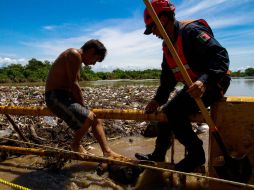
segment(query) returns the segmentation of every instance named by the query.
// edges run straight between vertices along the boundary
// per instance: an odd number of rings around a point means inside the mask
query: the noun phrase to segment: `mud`
[[[100,175],[97,174],[98,163],[93,163],[77,161],[72,161],[66,162],[62,168],[46,167],[45,164],[45,158],[29,155],[25,156],[20,156],[16,157],[14,156],[0,163],[0,175],[2,179],[33,189],[45,190],[52,189],[80,190],[81,189],[117,189],[121,190],[134,189],[173,189],[180,188],[183,184],[179,176],[175,174],[173,178],[171,178],[170,173],[160,172],[152,170],[145,170],[140,176],[136,178],[134,182],[128,184],[124,183],[111,177],[109,171],[106,171]],[[155,138],[145,138],[140,136],[138,137],[126,137],[109,141],[110,145],[112,149],[129,158],[134,158],[134,154],[137,152],[147,153],[152,151],[154,146]],[[187,176],[185,189],[205,189],[206,187],[204,181],[205,180],[188,177]],[[184,157],[184,148],[175,140],[175,151],[174,162],[177,162]],[[90,152],[101,157],[101,152],[97,143],[89,145]],[[207,149],[207,143],[208,134],[205,133],[200,136],[205,142],[205,149]],[[171,150],[169,150],[167,154],[167,161],[171,161]],[[11,188],[0,183],[0,189],[11,189]]]

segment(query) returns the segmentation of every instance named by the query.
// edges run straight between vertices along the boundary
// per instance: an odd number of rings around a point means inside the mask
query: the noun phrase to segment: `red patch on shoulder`
[[[206,42],[211,39],[210,35],[204,32],[202,32],[196,37],[202,42]]]

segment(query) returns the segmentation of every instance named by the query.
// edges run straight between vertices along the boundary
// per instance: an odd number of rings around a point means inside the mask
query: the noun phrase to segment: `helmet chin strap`
[[[173,31],[170,31],[169,35],[167,30],[169,23],[170,25],[171,20],[169,19],[168,18],[166,24],[163,25],[163,26],[165,30],[169,36],[170,40],[174,43],[176,39],[175,40],[174,29],[175,28],[173,25],[172,30]]]

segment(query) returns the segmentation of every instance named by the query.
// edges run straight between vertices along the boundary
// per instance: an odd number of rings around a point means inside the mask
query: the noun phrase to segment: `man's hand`
[[[154,100],[151,100],[147,105],[145,108],[145,113],[149,113],[147,114],[152,113],[154,112],[158,110],[156,109],[160,106],[158,102]]]
[[[89,113],[87,117],[89,119],[92,121],[95,121],[93,120],[97,117],[96,116],[94,112],[89,110]]]
[[[187,91],[194,99],[196,98],[200,98],[202,97],[204,93],[206,88],[204,83],[201,81],[198,80],[192,84]]]

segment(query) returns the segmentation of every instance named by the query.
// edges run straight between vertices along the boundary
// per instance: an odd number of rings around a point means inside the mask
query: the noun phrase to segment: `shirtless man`
[[[82,138],[88,130],[91,125],[92,131],[95,137],[98,141],[105,157],[116,157],[121,158],[123,157],[111,150],[107,143],[102,120],[96,118],[96,115],[85,107],[80,86],[79,87],[80,73],[82,62],[86,65],[94,65],[98,62],[102,62],[106,55],[107,51],[103,44],[99,41],[93,39],[88,41],[79,49],[70,48],[61,53],[52,65],[47,78],[45,90],[45,102],[49,109],[57,116],[65,121],[74,131],[74,138],[71,146],[73,150],[82,154],[86,154],[88,153],[80,143]]]

